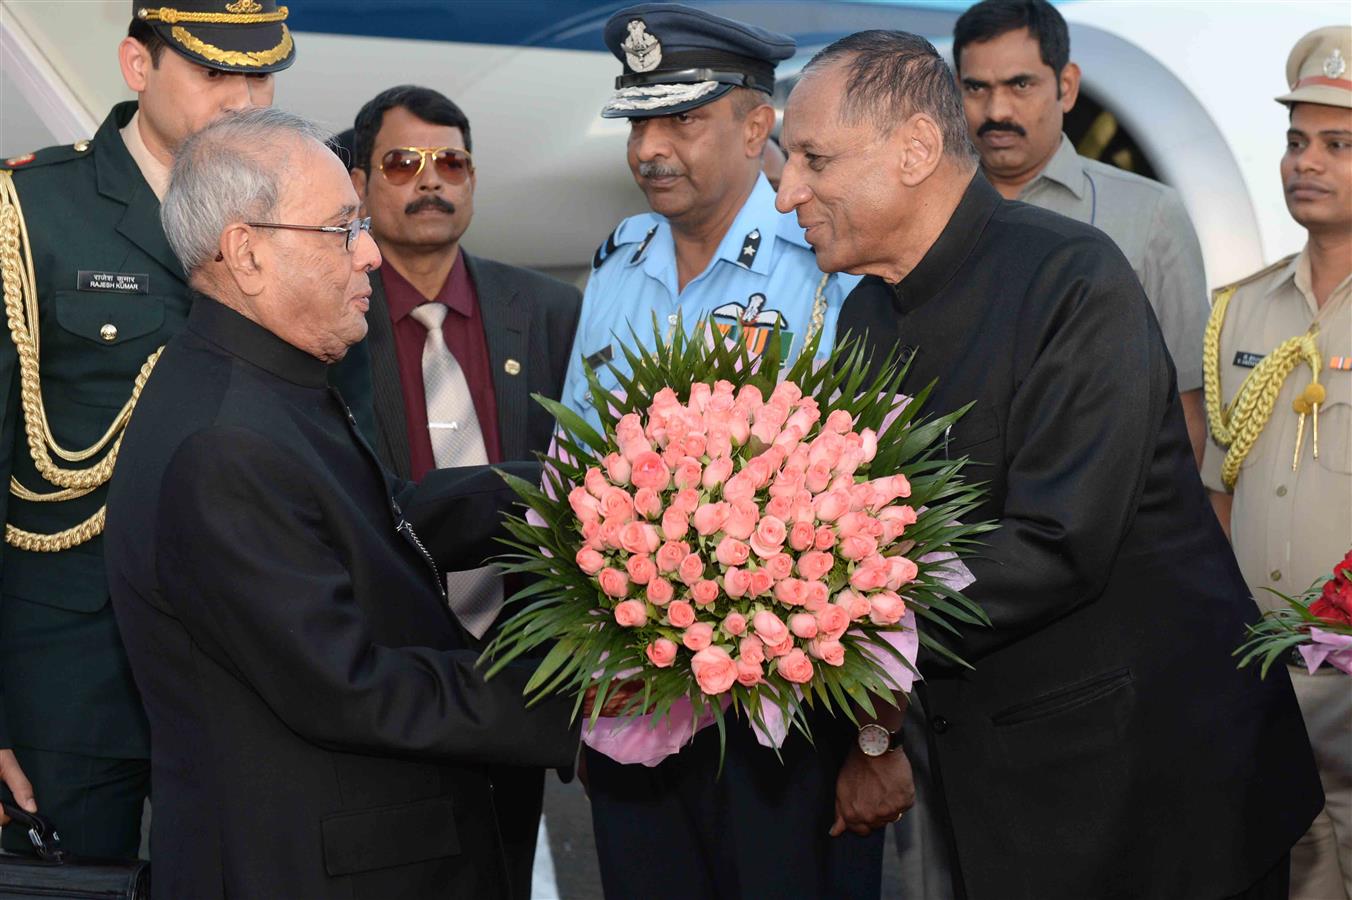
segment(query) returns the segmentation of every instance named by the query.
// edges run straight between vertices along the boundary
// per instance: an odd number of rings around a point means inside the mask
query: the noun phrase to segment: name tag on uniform
[[[1255,368],[1262,360],[1265,355],[1244,351],[1237,351],[1232,362],[1234,366],[1246,368]]]
[[[604,348],[585,358],[584,362],[591,370],[596,370],[601,366],[611,361],[615,352],[610,344]]]
[[[149,274],[120,273],[85,270],[79,270],[77,277],[77,290],[131,294],[147,294],[149,290]]]

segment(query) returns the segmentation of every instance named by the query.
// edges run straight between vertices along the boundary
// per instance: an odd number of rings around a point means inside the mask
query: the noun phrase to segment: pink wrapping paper
[[[1310,628],[1312,643],[1300,646],[1299,650],[1306,663],[1309,673],[1313,675],[1322,663],[1327,662],[1344,673],[1352,675],[1352,635],[1331,633],[1319,628]]]

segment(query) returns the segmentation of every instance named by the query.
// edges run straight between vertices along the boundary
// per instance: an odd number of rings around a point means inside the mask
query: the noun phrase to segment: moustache
[[[680,170],[658,162],[653,161],[649,162],[641,162],[638,168],[639,175],[644,178],[669,177],[679,176],[683,174]]]
[[[454,214],[456,210],[453,204],[436,195],[427,195],[408,204],[405,208],[405,213],[410,215],[428,209],[434,209],[449,214]]]
[[[1026,130],[1014,122],[999,122],[992,120],[987,120],[978,129],[977,136],[981,137],[991,132],[1002,131],[1013,133],[1020,136],[1026,136]]]
[[[1291,181],[1286,184],[1285,189],[1288,194],[1300,190],[1313,190],[1332,193],[1331,189],[1326,185],[1318,181],[1305,178],[1299,178]]]

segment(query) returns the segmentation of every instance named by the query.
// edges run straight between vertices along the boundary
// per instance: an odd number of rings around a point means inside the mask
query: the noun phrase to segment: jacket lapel
[[[370,279],[372,290],[367,318],[368,325],[367,342],[371,361],[374,409],[380,440],[378,449],[386,465],[404,480],[411,479],[410,450],[397,354],[389,310],[385,296],[381,272],[377,270]]]
[[[467,271],[474,284],[483,321],[496,399],[500,446],[505,460],[529,459],[526,446],[528,416],[532,400],[529,395],[529,350],[530,306],[520,301],[514,286],[500,276],[496,266],[463,253]]]
[[[95,161],[97,185],[100,194],[125,205],[126,209],[116,230],[129,241],[160,264],[186,285],[186,279],[182,267],[166,238],[160,220],[160,203],[129,153],[119,131],[136,111],[136,104],[132,102],[116,106],[102,124],[94,139],[97,150]]]

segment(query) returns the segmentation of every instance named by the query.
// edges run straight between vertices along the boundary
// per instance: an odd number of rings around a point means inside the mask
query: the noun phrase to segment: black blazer
[[[497,551],[502,506],[511,498],[499,477],[484,467],[437,471],[417,486],[387,478],[315,359],[209,298],[197,299],[184,332],[171,341],[146,389],[125,438],[109,497],[107,559],[114,610],[151,725],[154,792],[155,897],[268,898],[506,897],[507,884],[485,762],[554,766],[568,764],[577,748],[565,703],[547,703],[526,713],[521,670],[484,683],[465,634],[448,609],[431,556],[441,568],[472,568]],[[539,477],[537,464],[505,464],[526,478]]]
[[[1021,203],[1007,202],[978,174],[942,235],[894,291],[875,277],[863,279],[841,310],[838,331],[867,332],[876,350],[915,349],[905,390],[912,395],[937,378],[926,409],[941,414],[976,401],[940,448],[952,458],[971,456],[970,478],[989,483],[989,499],[972,517],[1001,523],[971,567],[976,580],[968,593],[989,611],[993,629],[968,628],[957,648],[976,668],[967,672],[931,659],[921,665],[936,768],[956,839],[957,859],[967,896],[979,900],[1072,900],[1122,898],[1197,900],[1235,895],[1267,872],[1304,832],[1322,804],[1321,790],[1301,716],[1283,666],[1261,681],[1255,670],[1238,671],[1231,654],[1258,613],[1201,486],[1186,434],[1171,361],[1138,280],[1116,246],[1100,231]]]
[[[504,460],[526,460],[547,449],[554,427],[554,417],[531,398],[533,393],[556,399],[560,398],[582,301],[578,289],[543,274],[463,253],[463,257],[477,293],[488,346],[496,401],[500,444]],[[410,477],[410,449],[394,339],[380,271],[371,278],[373,291],[367,318],[375,413],[378,431],[377,450],[386,467],[404,479]],[[508,360],[516,361],[520,368],[516,374],[507,371]]]

